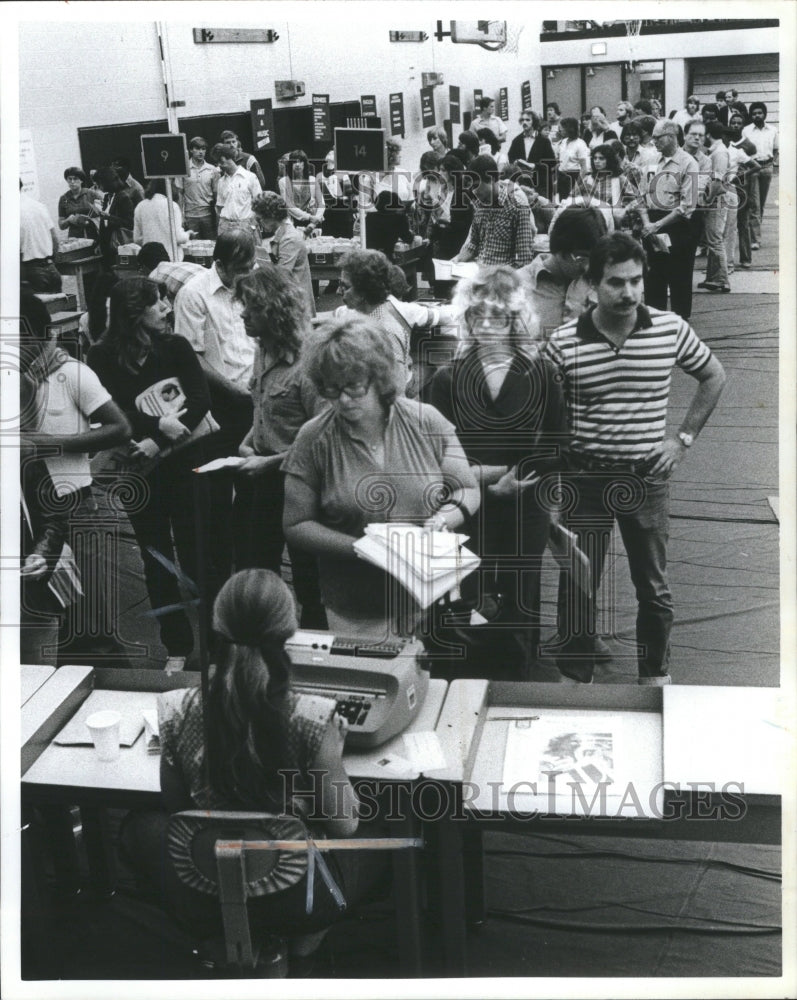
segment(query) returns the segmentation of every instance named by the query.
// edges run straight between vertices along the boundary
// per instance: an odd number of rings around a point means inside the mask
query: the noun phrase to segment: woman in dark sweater
[[[424,398],[453,423],[480,487],[482,499],[478,514],[464,528],[482,559],[481,571],[464,581],[463,594],[480,579],[483,594],[500,593],[504,601],[499,621],[515,633],[521,653],[515,666],[516,673],[527,678],[536,659],[539,638],[541,561],[548,539],[552,504],[545,500],[555,495],[561,450],[565,440],[566,417],[562,390],[548,361],[541,355],[535,338],[537,325],[517,272],[506,266],[481,269],[476,277],[459,282],[452,306],[465,337],[460,353],[451,364],[437,371]]]
[[[133,431],[128,467],[122,467],[131,488],[116,493],[129,518],[141,550],[147,588],[153,610],[181,604],[177,577],[150,550],[174,564],[176,551],[183,573],[196,581],[194,513],[191,470],[204,461],[204,434],[212,429],[209,389],[195,352],[184,338],[171,334],[169,302],[156,283],[140,276],[118,282],[110,292],[110,321],[102,340],[90,349],[87,361],[130,421]],[[184,610],[180,608],[158,615],[161,639],[168,652],[167,671],[181,669],[193,648],[193,631]]]

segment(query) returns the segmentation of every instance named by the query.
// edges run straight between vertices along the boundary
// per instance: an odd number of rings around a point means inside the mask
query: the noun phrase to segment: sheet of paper
[[[405,750],[410,761],[417,770],[432,770],[446,767],[446,761],[437,735],[434,731],[406,732],[403,737]]]
[[[215,459],[193,470],[194,472],[201,473],[211,472],[228,467],[233,468],[238,467],[244,463],[245,459],[239,456],[230,456]]]

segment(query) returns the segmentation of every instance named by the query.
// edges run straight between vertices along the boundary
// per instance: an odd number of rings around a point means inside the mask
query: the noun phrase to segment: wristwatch
[[[690,448],[694,441],[694,436],[691,434],[683,431],[679,431],[676,435],[685,448]]]

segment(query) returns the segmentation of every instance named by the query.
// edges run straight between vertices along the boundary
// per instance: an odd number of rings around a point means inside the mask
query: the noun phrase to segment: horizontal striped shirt
[[[545,349],[562,376],[568,414],[571,452],[599,461],[620,462],[639,461],[664,440],[672,370],[675,365],[693,376],[701,371],[712,357],[711,351],[697,336],[688,323],[674,313],[639,306],[636,326],[623,345],[617,349],[594,327],[592,309],[554,331]]]

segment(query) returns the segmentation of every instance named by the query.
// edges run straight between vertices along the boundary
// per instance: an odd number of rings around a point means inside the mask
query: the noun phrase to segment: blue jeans
[[[559,596],[559,616],[561,643],[555,650],[559,669],[567,676],[583,681],[590,681],[594,668],[597,597],[614,523],[618,524],[625,547],[638,604],[636,631],[639,676],[666,675],[669,656],[669,638],[673,619],[672,600],[666,573],[666,552],[669,524],[669,486],[667,482],[649,480],[629,472],[578,471],[563,476],[564,496],[569,506],[563,517],[564,523],[578,536],[580,548],[589,556],[591,572],[591,591],[588,595],[573,585],[569,574]]]
[[[705,233],[708,252],[707,256],[706,281],[724,287],[729,286],[728,263],[725,240],[728,215],[728,205],[724,191],[712,205],[705,207]]]
[[[770,163],[761,168],[759,172],[751,174],[749,188],[750,197],[749,218],[749,229],[751,242],[761,244],[761,225],[765,206],[774,171],[774,165]]]

